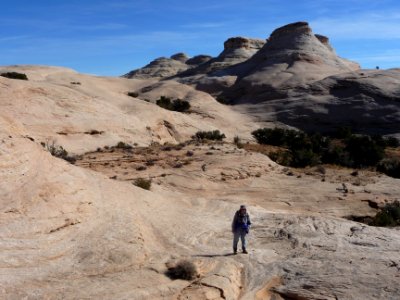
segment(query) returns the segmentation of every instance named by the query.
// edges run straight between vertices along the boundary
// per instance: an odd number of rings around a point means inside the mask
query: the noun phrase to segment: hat
[[[240,208],[241,209],[246,209],[246,206],[245,205],[241,205]]]

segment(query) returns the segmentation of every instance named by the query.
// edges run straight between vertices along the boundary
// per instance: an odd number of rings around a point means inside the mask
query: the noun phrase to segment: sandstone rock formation
[[[228,39],[220,56],[220,69],[214,59],[204,56],[189,58],[181,53],[156,61],[132,75],[134,79],[88,76],[66,68],[37,66],[16,66],[0,67],[0,72],[13,71],[27,74],[29,81],[0,78],[0,299],[311,299],[382,299],[397,300],[400,293],[400,228],[376,228],[351,220],[375,215],[379,208],[400,198],[399,180],[368,170],[353,170],[328,166],[299,169],[283,168],[245,143],[252,141],[251,131],[265,125],[287,124],[310,130],[350,123],[354,125],[356,115],[360,131],[399,134],[400,70],[357,70],[357,66],[336,56],[325,37],[313,35],[306,23],[296,23],[276,30],[267,43],[240,38]],[[253,223],[248,239],[249,255],[232,255],[230,227],[233,215],[241,204],[247,205]],[[189,260],[197,266],[199,276],[191,281],[167,278],[166,270],[181,260]],[[162,109],[153,102],[162,96],[187,100],[191,105],[190,112],[182,113]],[[190,138],[198,130],[218,130],[227,136],[224,142],[201,142]],[[232,106],[218,103],[212,95],[196,90],[193,86],[228,95],[235,90],[239,93]],[[53,142],[77,157],[74,165],[50,154],[46,146]],[[175,77],[182,69],[197,68],[208,65],[212,73]],[[150,190],[144,190],[134,184],[140,178],[151,180]],[[242,143],[232,143],[237,135]],[[247,60],[232,65],[248,56]],[[200,82],[189,82],[197,77]],[[123,141],[122,147],[114,146]]]
[[[253,39],[241,37],[236,37],[228,39],[224,43],[224,50],[216,58],[212,59],[201,65],[196,68],[191,69],[185,72],[178,74],[179,77],[187,77],[195,75],[205,75],[214,76],[214,72],[221,71],[220,76],[223,74],[223,70],[231,66],[245,61],[251,57],[261,49],[265,43],[265,41],[258,39]]]
[[[192,66],[186,70],[168,78],[214,95],[220,102],[236,105],[234,109],[254,116],[264,122],[277,122],[305,130],[315,130],[332,131],[334,127],[349,126],[358,132],[400,135],[399,94],[396,87],[400,79],[399,70],[360,70],[359,64],[338,57],[329,42],[329,38],[318,34],[314,34],[307,22],[298,22],[283,26],[273,31],[266,43],[262,40],[237,37],[229,39],[224,43],[224,51],[217,57],[202,63],[196,67]]]
[[[357,132],[371,134],[389,134],[400,137],[400,91],[398,87],[400,83],[400,69],[384,70],[362,70],[355,72],[331,76],[308,85],[290,90],[283,99],[281,94],[278,100],[272,100],[267,97],[265,101],[260,100],[252,104],[244,104],[235,106],[237,110],[257,117],[265,121],[283,123],[306,131],[333,132],[339,127],[347,126]]]
[[[212,59],[212,56],[206,55],[197,55],[187,60],[186,62],[188,65],[192,65],[197,66],[206,62]]]
[[[163,78],[173,76],[179,73],[188,69],[188,67],[185,63],[183,57],[178,57],[179,59],[161,57],[156,59],[144,67],[140,69],[132,71],[124,75],[123,77],[130,78],[146,79],[149,78]]]
[[[238,75],[238,80],[227,94],[236,99],[258,99],[275,98],[286,94],[287,89],[299,86],[319,80],[331,75],[345,73],[359,69],[359,65],[355,63],[339,58],[334,52],[329,44],[327,39],[321,36],[315,36],[307,22],[299,22],[284,26],[275,30],[271,35],[264,47],[259,51],[250,59],[244,63],[236,67],[233,73]]]

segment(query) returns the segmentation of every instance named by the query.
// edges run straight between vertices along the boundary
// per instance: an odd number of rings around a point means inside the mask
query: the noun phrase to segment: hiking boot
[[[243,249],[243,253],[245,254],[249,254],[248,253],[246,249]]]
[[[237,250],[235,249],[234,248],[233,254],[236,255],[237,254]]]

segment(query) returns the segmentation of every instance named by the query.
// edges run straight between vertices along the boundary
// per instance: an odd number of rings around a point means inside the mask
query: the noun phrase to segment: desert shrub
[[[4,72],[6,73],[1,73],[0,76],[5,77],[10,79],[27,80],[29,80],[28,79],[27,75],[23,73],[13,72]]]
[[[56,145],[56,143],[54,141],[50,143],[42,143],[42,147],[43,145],[47,151],[53,156],[63,159],[73,164],[76,162],[76,157],[72,156],[69,155],[67,151],[62,146]]]
[[[139,95],[137,92],[128,92],[127,95],[131,97],[137,98]]]
[[[400,203],[399,201],[395,201],[395,202],[384,205],[386,206],[380,211],[379,211],[373,219],[370,225],[375,226],[389,227],[396,226],[400,225]]]
[[[81,82],[78,82],[74,81],[69,83],[73,84],[71,85],[81,85]]]
[[[276,128],[272,129],[268,128],[261,128],[263,129],[258,129],[252,132],[252,134],[255,138],[259,144],[267,144],[276,146],[280,146],[284,145],[285,141],[285,131],[284,129]]]
[[[394,137],[388,137],[384,139],[385,141],[385,146],[387,147],[391,147],[396,148],[400,146],[400,143],[398,139]]]
[[[182,112],[188,111],[190,108],[190,103],[188,101],[179,99],[177,99],[172,102],[173,111]]]
[[[146,190],[150,190],[151,186],[151,179],[140,178],[136,178],[138,179],[135,179],[133,183],[134,185]]]
[[[124,149],[129,150],[133,148],[132,146],[128,144],[121,141],[120,142],[119,141],[115,147],[116,148],[120,149]]]
[[[192,262],[185,260],[178,262],[174,267],[170,268],[169,269],[166,274],[172,279],[176,279],[191,280],[195,279],[197,277],[198,273],[196,266]]]
[[[374,166],[383,158],[384,154],[384,147],[378,145],[373,139],[368,136],[359,136],[353,135],[345,141],[346,145],[345,149],[348,153],[353,166],[356,167]]]
[[[310,149],[307,149],[303,148],[301,149],[297,149],[293,151],[292,152],[292,160],[290,166],[295,167],[299,167],[314,166],[320,163],[321,162],[319,156]]]
[[[172,110],[172,106],[171,99],[167,97],[163,96],[161,96],[156,102],[157,105],[165,109]]]
[[[344,151],[344,146],[333,145],[331,144],[322,153],[321,161],[324,163],[329,164],[334,164],[339,165],[346,166],[350,167],[352,164],[352,160],[351,162],[348,152]]]
[[[269,156],[276,162],[287,166],[298,167],[312,166],[320,163],[331,164],[335,164],[350,167],[364,167],[375,166],[381,161],[385,154],[384,149],[388,146],[395,146],[398,141],[394,138],[384,138],[378,135],[372,137],[364,135],[353,135],[348,127],[342,127],[332,136],[347,137],[344,139],[332,139],[317,133],[310,135],[300,131],[277,128],[272,129],[266,128],[256,130],[252,132],[258,143],[284,147],[289,150],[290,154],[278,151],[270,153]],[[394,161],[384,160],[379,166],[379,171],[383,172],[393,177],[398,176],[398,164]]]
[[[227,137],[222,133],[218,130],[213,130],[215,131],[199,131],[195,134],[194,138],[195,138],[198,140],[216,140],[220,141]]]
[[[161,96],[159,100],[156,101],[156,104],[161,107],[168,110],[180,112],[184,112],[190,109],[190,104],[188,101],[184,100],[178,99],[171,101],[171,99],[167,97],[163,96]]]
[[[238,148],[240,149],[243,148],[243,143],[242,143],[240,138],[239,136],[235,136],[233,140],[234,143],[237,147]]]
[[[104,133],[103,131],[99,131],[94,129],[91,130],[84,133],[86,134],[93,135],[100,135]]]
[[[324,167],[325,166],[319,165],[316,167],[316,171],[321,174],[325,175],[326,173],[326,168]]]
[[[309,139],[310,141],[313,152],[318,153],[322,153],[328,149],[332,143],[330,138],[325,136],[323,136],[319,133],[314,133],[316,134],[311,135]]]
[[[395,158],[386,158],[388,159],[384,159],[378,163],[377,167],[377,171],[381,172],[389,176],[396,178],[400,178],[400,160]]]
[[[274,151],[269,153],[268,155],[270,158],[272,160],[281,165],[288,166],[290,166],[292,161],[292,156],[290,152],[289,151],[279,150],[278,151]]]
[[[349,138],[352,134],[352,128],[347,126],[340,126],[342,127],[338,127],[335,132],[332,133],[332,136],[339,139],[344,139]]]

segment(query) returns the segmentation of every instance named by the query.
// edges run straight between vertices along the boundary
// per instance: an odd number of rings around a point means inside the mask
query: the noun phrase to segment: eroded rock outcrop
[[[316,81],[331,75],[344,73],[359,69],[359,65],[341,58],[337,56],[329,45],[328,40],[321,36],[314,35],[307,22],[297,22],[279,28],[273,31],[265,46],[250,59],[236,67],[233,72],[238,76],[238,80],[232,88],[227,94],[227,96],[238,98],[251,99],[259,98],[264,99],[268,97],[273,98],[282,97],[286,95],[285,90]]]
[[[140,69],[134,70],[124,75],[123,77],[128,78],[146,79],[151,78],[163,78],[173,76],[179,73],[188,69],[188,65],[187,65],[182,61],[186,59],[182,56],[177,56],[174,58],[168,58],[164,57],[158,58],[153,61],[144,67]]]

